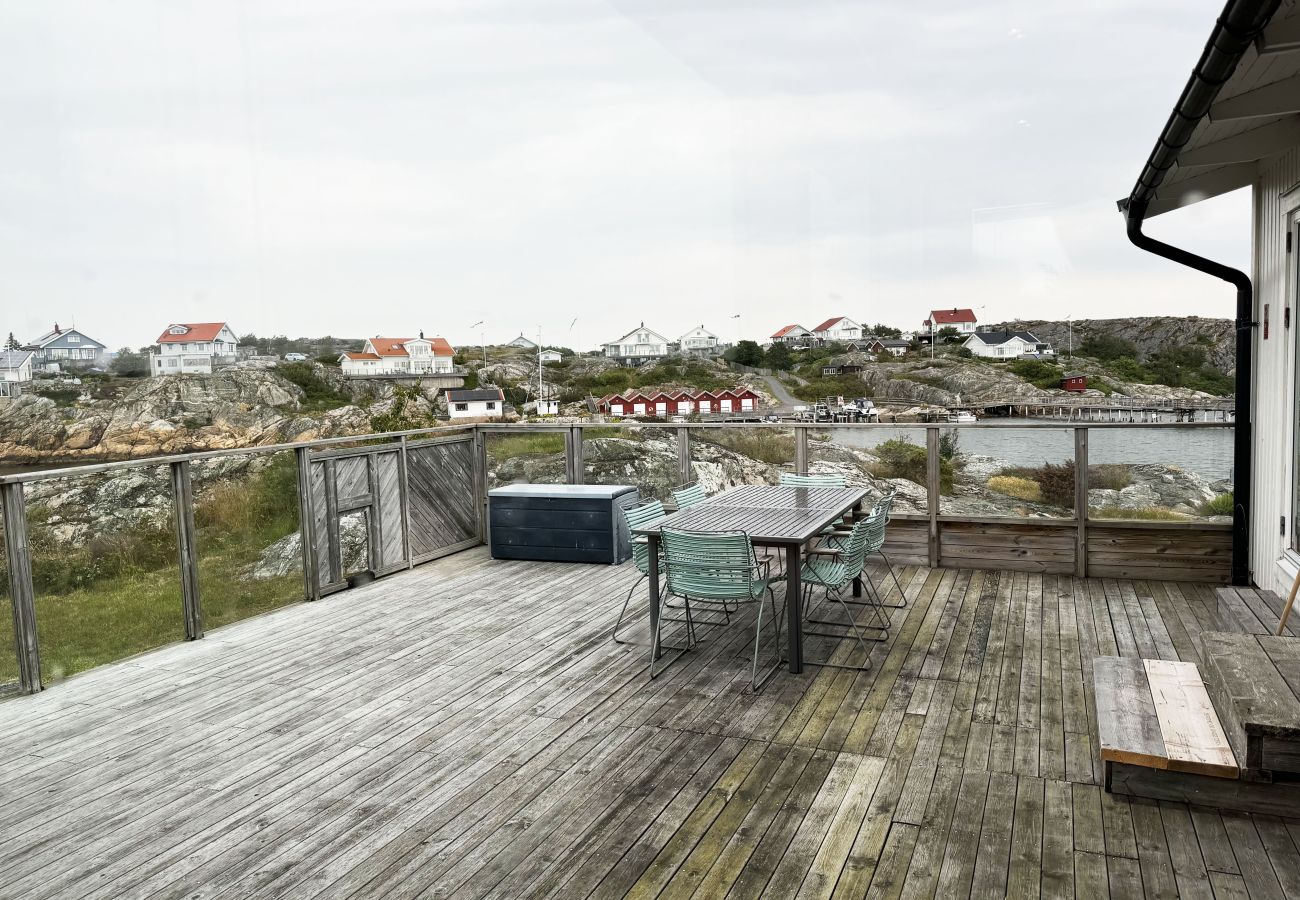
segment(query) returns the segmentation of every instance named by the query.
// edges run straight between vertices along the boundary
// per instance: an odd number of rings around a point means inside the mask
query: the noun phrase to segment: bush
[[[1041,501],[1058,507],[1073,508],[1075,501],[1075,467],[1072,459],[1061,464],[1045,463],[1040,467],[1015,467],[1002,470],[997,477],[1008,477],[1036,482],[1040,490]]]
[[[924,486],[927,482],[927,450],[903,438],[896,438],[884,442],[873,449],[878,461],[872,468],[872,474],[880,478],[902,478]],[[944,458],[941,453],[939,462],[940,468],[940,494],[952,494],[954,465],[952,458]]]
[[[292,362],[276,364],[274,371],[278,375],[302,389],[304,410],[327,410],[347,405],[351,402],[349,397],[338,392],[317,373],[314,363],[304,362]]]
[[[1199,514],[1206,517],[1215,516],[1223,516],[1232,517],[1234,509],[1234,496],[1232,492],[1217,495],[1212,499],[1201,504],[1198,509]]]
[[[1136,346],[1131,342],[1115,336],[1106,334],[1088,335],[1080,345],[1077,352],[1081,355],[1093,357],[1102,360],[1116,360],[1123,357],[1136,358],[1138,353]]]
[[[1063,370],[1055,365],[1036,359],[1018,359],[1009,363],[1008,368],[1014,374],[1042,389],[1059,388]]]
[[[988,488],[996,492],[1022,500],[1032,502],[1038,502],[1042,500],[1042,491],[1040,485],[1031,479],[1014,476],[998,475],[990,478],[987,483]]]
[[[1131,470],[1127,465],[1119,464],[1104,464],[1089,466],[1089,489],[1101,489],[1120,490],[1132,484]]]

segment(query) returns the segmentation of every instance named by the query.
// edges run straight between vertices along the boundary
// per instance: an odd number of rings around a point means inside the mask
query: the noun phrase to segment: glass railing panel
[[[621,426],[585,426],[582,431],[583,479],[585,484],[614,485],[631,485],[637,487],[643,499],[669,500],[673,488],[683,485],[678,448],[677,428],[625,425]]]
[[[89,668],[185,638],[169,466],[157,465],[121,469],[84,477],[68,476],[27,485],[28,523],[42,678],[47,683]]]
[[[794,428],[760,425],[733,425],[722,427],[695,426],[690,428],[690,454],[692,479],[700,484],[708,495],[737,486],[753,484],[778,484],[781,471],[794,472],[796,449]]]
[[[1073,518],[1075,514],[1074,432],[1069,427],[1014,427],[992,422],[984,425],[939,427],[939,448],[941,479],[940,515],[1031,518]]]
[[[508,433],[489,431],[484,434],[486,454],[488,489],[518,483],[562,484],[566,482],[565,447],[565,433],[561,431],[520,431]]]
[[[1232,426],[1194,425],[1174,425],[1148,426],[1135,425],[1120,427],[1096,427],[1089,429],[1089,518],[1098,520],[1231,522],[1233,499],[1233,430]]]
[[[808,472],[815,475],[836,475],[844,478],[846,485],[870,487],[879,494],[893,488],[895,492],[894,513],[925,513],[927,509],[924,427],[884,425],[844,425],[808,429]]]
[[[191,469],[200,593],[205,629],[210,629],[302,600],[305,596],[295,455],[291,450],[272,454],[228,456],[193,462]]]

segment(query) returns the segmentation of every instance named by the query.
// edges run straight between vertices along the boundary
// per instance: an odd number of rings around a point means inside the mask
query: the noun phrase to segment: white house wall
[[[1294,147],[1261,172],[1254,189],[1254,250],[1255,320],[1261,323],[1254,333],[1253,469],[1251,559],[1254,580],[1263,588],[1285,595],[1295,574],[1294,555],[1288,552],[1293,528],[1291,503],[1296,453],[1294,442],[1295,379],[1294,360],[1298,310],[1292,309],[1292,328],[1283,328],[1283,312],[1288,304],[1288,266],[1294,271],[1296,247],[1289,262],[1285,249],[1287,215],[1300,204],[1300,150]],[[1269,338],[1264,340],[1262,324],[1265,304],[1269,306]],[[1281,517],[1287,518],[1287,535],[1279,534]]]

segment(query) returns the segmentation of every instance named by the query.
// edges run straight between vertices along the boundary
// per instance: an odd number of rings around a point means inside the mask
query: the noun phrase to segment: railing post
[[[583,442],[583,426],[570,426],[566,436],[566,483],[577,485],[583,483],[584,471]]]
[[[928,527],[928,552],[929,566],[934,569],[940,565],[940,540],[938,519],[942,486],[939,447],[939,426],[929,426],[926,431],[927,495]]]
[[[198,572],[198,559],[190,465],[188,461],[177,461],[170,464],[176,542],[180,572],[185,634],[187,640],[197,640],[204,636],[203,619]]]
[[[409,507],[408,445],[408,439],[406,435],[402,435],[399,440],[399,493],[401,508],[403,551],[408,570],[413,568],[413,555],[411,551],[411,537]]]
[[[305,600],[312,601],[320,599],[320,582],[315,510],[311,490],[310,448],[301,445],[294,450],[297,470],[297,481],[300,528],[300,541],[304,578]]]
[[[1074,433],[1075,495],[1076,557],[1075,573],[1078,578],[1088,577],[1087,533],[1089,509],[1089,472],[1088,427],[1075,427]]]
[[[21,689],[32,694],[42,689],[38,637],[34,604],[34,592],[27,531],[24,492],[22,482],[0,485],[0,503],[3,507],[4,530],[12,605],[16,657]]]
[[[803,425],[795,425],[795,465],[796,473],[802,475],[808,474],[808,438],[807,427]]]
[[[679,483],[683,485],[689,484],[693,480],[692,475],[690,438],[688,426],[678,426],[677,431],[677,447],[679,467]]]
[[[477,535],[480,543],[486,543],[488,538],[487,529],[487,475],[486,436],[479,426],[475,424],[473,433],[474,437],[473,462],[473,477],[477,518]]]

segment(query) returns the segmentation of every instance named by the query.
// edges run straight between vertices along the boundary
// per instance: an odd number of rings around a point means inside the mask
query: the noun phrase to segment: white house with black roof
[[[502,390],[496,387],[456,390],[447,390],[446,396],[450,418],[455,419],[500,417],[504,410],[504,398]]]
[[[969,336],[963,345],[978,357],[998,359],[1017,359],[1025,356],[1046,357],[1054,356],[1054,351],[1049,342],[1040,341],[1032,332],[1022,331],[1015,332],[1001,330],[997,331],[976,331]]]
[[[8,350],[0,352],[0,397],[12,397],[17,396],[21,393],[22,385],[31,381],[33,376],[33,352],[29,350]]]

